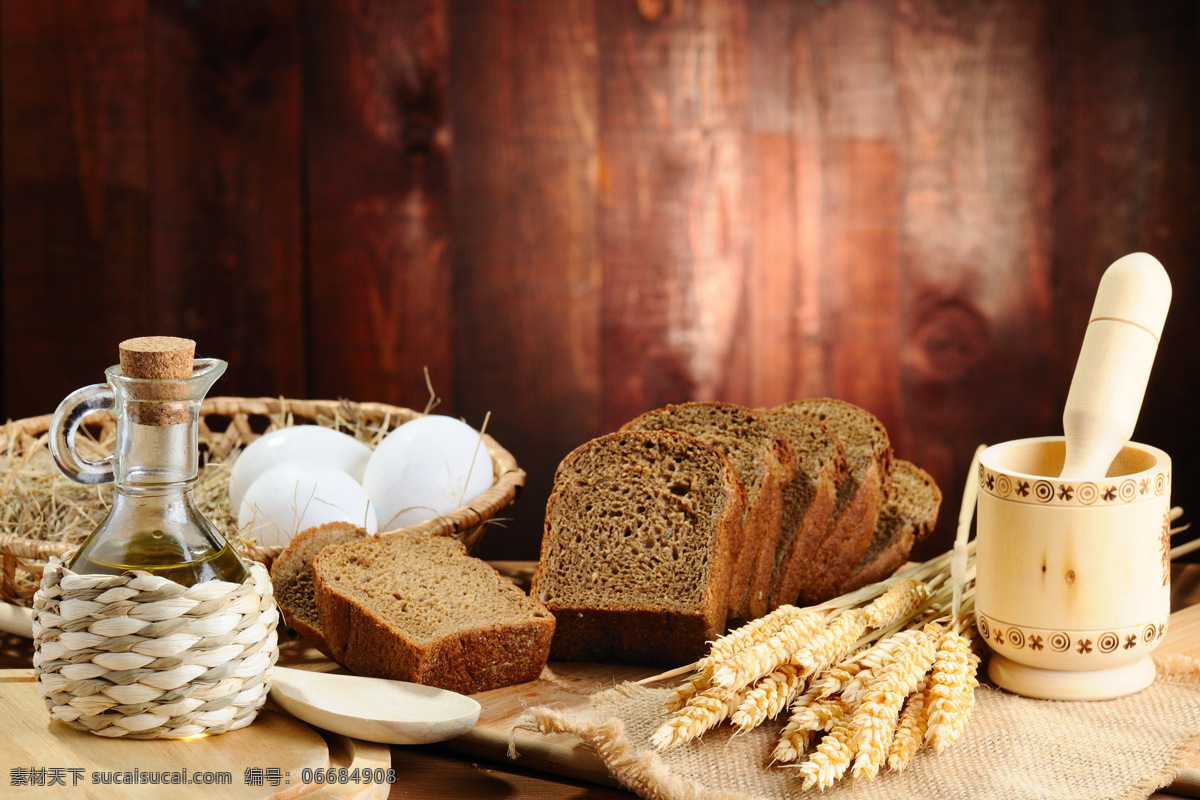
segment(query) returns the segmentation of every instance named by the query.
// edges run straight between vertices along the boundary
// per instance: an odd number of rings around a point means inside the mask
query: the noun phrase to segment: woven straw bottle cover
[[[198,473],[197,425],[201,400],[227,365],[218,359],[194,359],[194,341],[165,337],[146,337],[121,343],[120,364],[106,369],[107,383],[82,388],[64,400],[53,417],[50,430],[51,451],[65,475],[83,483],[115,482],[112,510],[77,552],[49,561],[34,601],[35,672],[52,717],[104,736],[135,738],[177,737],[220,732],[249,724],[266,698],[268,671],[277,656],[275,607],[269,577],[261,563],[247,566],[196,506],[191,492]],[[96,462],[83,458],[74,445],[81,420],[95,410],[110,410],[118,418],[114,455]]]

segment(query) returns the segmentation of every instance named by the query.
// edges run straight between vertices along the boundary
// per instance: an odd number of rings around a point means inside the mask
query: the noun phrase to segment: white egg
[[[480,433],[461,421],[442,415],[428,415],[405,423],[387,435],[376,448],[365,470],[362,483],[374,501],[382,530],[392,530],[414,524],[454,510],[474,499],[492,486],[494,479],[492,463]]]
[[[340,470],[360,482],[372,451],[369,447],[346,433],[318,425],[298,425],[269,432],[249,444],[234,461],[229,482],[229,493],[233,514],[239,514],[244,496],[258,477],[273,467],[283,463],[303,463],[316,464]]]
[[[377,517],[374,505],[363,487],[345,472],[334,468],[302,463],[285,463],[273,467],[262,474],[247,491],[238,517],[238,527],[243,537],[253,537],[260,546],[286,545],[298,532],[314,526],[337,521],[350,522],[363,527],[372,534],[378,530]]]

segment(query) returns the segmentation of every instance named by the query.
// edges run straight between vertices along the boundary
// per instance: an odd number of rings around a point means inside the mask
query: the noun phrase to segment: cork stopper
[[[149,336],[129,339],[119,344],[119,352],[122,374],[128,377],[140,379],[171,380],[186,379],[192,377],[196,341],[183,338],[163,336]]]
[[[120,343],[119,350],[121,372],[125,377],[138,379],[171,381],[192,378],[196,343],[190,339],[162,336],[132,338]],[[178,385],[167,384],[160,386],[144,386],[138,390],[137,400],[128,403],[127,410],[133,420],[139,424],[158,427],[183,423],[190,419],[190,413],[184,400],[189,392]]]

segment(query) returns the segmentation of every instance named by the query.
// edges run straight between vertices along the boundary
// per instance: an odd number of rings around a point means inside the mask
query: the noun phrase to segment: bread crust
[[[812,555],[820,546],[828,532],[832,520],[838,485],[844,474],[837,463],[829,463],[822,472],[816,483],[813,497],[799,522],[798,528],[779,563],[777,575],[770,598],[771,608],[796,601],[808,577]]]
[[[285,623],[327,656],[332,657],[316,616],[312,561],[321,550],[330,545],[365,537],[367,531],[351,523],[333,522],[300,531],[273,561],[270,571],[276,603]]]
[[[551,649],[551,658],[556,661],[612,662],[667,666],[676,666],[694,661],[705,653],[708,641],[715,639],[712,619],[700,614],[681,614],[669,615],[647,609],[607,609],[576,606],[558,606],[553,608],[558,625]]]
[[[886,579],[907,562],[913,546],[928,536],[936,525],[942,494],[933,477],[913,463],[897,458],[894,463],[893,494],[880,514],[873,540],[860,565],[840,587],[840,594]]]
[[[462,549],[453,557],[465,558],[464,565],[477,574],[481,592],[514,593],[529,601],[534,616],[505,622],[470,625],[426,643],[414,641],[408,633],[391,624],[369,602],[369,597],[335,577],[336,560],[356,554],[377,558],[382,554],[393,555],[393,561],[380,560],[380,569],[393,569],[409,558],[408,569],[420,569],[419,560],[405,549],[420,547],[428,534],[389,534],[376,539],[326,547],[314,560],[315,593],[321,626],[333,658],[358,675],[403,680],[470,694],[536,679],[546,664],[555,627],[554,617],[541,605]]]
[[[747,530],[742,537],[753,547],[756,541],[758,546],[754,561],[754,567],[743,601],[730,609],[731,625],[737,625],[762,616],[769,611],[770,587],[779,540],[783,506],[782,492],[785,483],[791,479],[795,469],[794,458],[785,440],[779,437],[766,454],[767,474],[752,505],[748,507],[743,524]]]
[[[767,612],[783,505],[782,490],[795,471],[795,458],[786,439],[771,427],[764,415],[753,409],[730,403],[708,402],[690,402],[670,405],[644,413],[622,426],[621,431],[641,429],[650,430],[672,429],[684,431],[707,442],[705,431],[683,422],[692,413],[718,415],[722,413],[741,418],[745,423],[757,426],[768,440],[762,449],[759,465],[763,471],[763,479],[755,490],[746,485],[741,475],[746,496],[746,505],[740,537],[734,548],[727,614],[729,622],[734,624],[763,615]]]
[[[361,603],[337,592],[318,593],[320,613],[335,660],[358,675],[408,681],[467,694],[472,694],[537,679],[546,663],[555,626],[553,617],[507,625],[466,629],[422,647],[401,637]]]
[[[795,473],[785,491],[781,527],[770,588],[769,608],[795,602],[806,579],[810,561],[828,533],[835,509],[838,489],[847,476],[849,469],[840,440],[828,426],[807,415],[766,408],[763,412],[768,422],[776,427],[792,447],[795,459]],[[811,467],[813,460],[819,460],[819,466],[814,473]]]
[[[871,541],[883,501],[883,492],[878,470],[872,466],[842,509],[833,519],[824,540],[812,555],[805,571],[805,580],[798,596],[802,604],[816,604],[837,596],[841,593],[840,587],[858,566]]]
[[[818,603],[842,593],[842,586],[859,566],[872,540],[880,511],[890,495],[892,487],[892,451],[886,430],[880,421],[867,411],[849,402],[832,398],[812,398],[776,406],[777,411],[805,414],[826,424],[841,439],[850,467],[850,474],[840,483],[832,519],[826,535],[807,562],[805,579],[798,598],[803,603]]]
[[[906,562],[914,542],[914,536],[911,528],[906,528],[897,532],[898,534],[887,546],[859,567],[843,585],[843,593],[847,592],[887,579]]]

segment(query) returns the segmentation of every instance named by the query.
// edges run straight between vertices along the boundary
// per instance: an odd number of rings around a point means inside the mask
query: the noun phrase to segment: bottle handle
[[[60,469],[70,478],[83,484],[98,484],[111,482],[115,479],[111,454],[98,461],[89,460],[79,454],[75,445],[76,434],[83,419],[96,410],[113,410],[115,400],[112,388],[106,384],[97,384],[79,389],[67,396],[60,404],[51,419],[50,428],[49,448]]]

